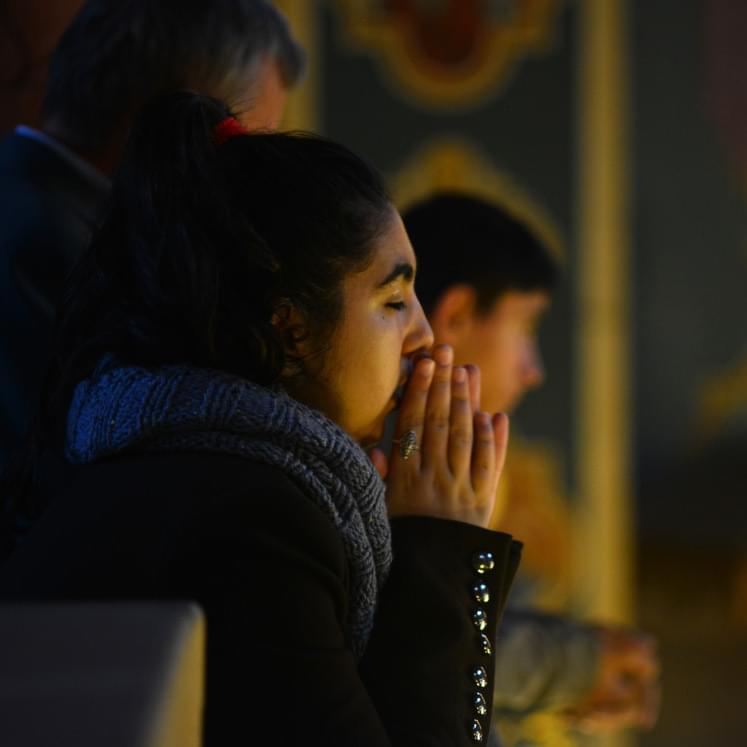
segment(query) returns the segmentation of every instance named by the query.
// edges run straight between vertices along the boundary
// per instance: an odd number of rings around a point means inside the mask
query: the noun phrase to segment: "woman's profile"
[[[378,174],[346,148],[317,136],[243,133],[223,103],[184,92],[157,99],[143,111],[133,132],[105,220],[71,280],[39,427],[47,449],[60,449],[79,469],[72,486],[54,499],[2,570],[0,592],[4,598],[76,598],[195,599],[208,618],[205,744],[442,745],[480,743],[489,731],[495,629],[519,556],[518,542],[486,529],[506,448],[507,418],[477,411],[479,372],[455,366],[446,346],[431,351],[432,333],[415,294],[416,257]],[[388,459],[377,448],[386,416],[398,408],[394,451]]]

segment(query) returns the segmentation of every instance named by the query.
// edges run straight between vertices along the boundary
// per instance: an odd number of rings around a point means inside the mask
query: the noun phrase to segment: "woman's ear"
[[[440,295],[429,317],[436,344],[448,344],[454,347],[458,345],[464,333],[470,329],[476,313],[476,290],[468,284],[461,283],[450,286]]]
[[[286,353],[289,357],[300,360],[310,354],[309,341],[309,332],[303,316],[294,305],[287,301],[282,301],[276,307],[271,318],[271,323],[279,333],[283,341]]]

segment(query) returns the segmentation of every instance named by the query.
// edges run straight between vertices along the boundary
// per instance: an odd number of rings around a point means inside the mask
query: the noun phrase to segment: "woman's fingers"
[[[503,413],[498,413],[490,417],[487,413],[479,412],[474,415],[475,426],[474,437],[474,446],[472,458],[472,483],[474,491],[478,496],[483,495],[492,501],[497,490],[498,482],[504,466],[508,443],[509,429],[508,417]]]
[[[420,461],[420,453],[419,448],[423,440],[423,433],[427,403],[435,368],[434,360],[428,358],[422,358],[415,365],[414,370],[407,384],[404,396],[401,403],[400,412],[395,431],[395,448],[392,453],[392,462],[389,466],[390,470],[397,470],[405,460],[418,465]],[[402,459],[402,441],[409,432],[415,433],[415,442],[419,447],[410,453],[407,460]]]
[[[381,475],[387,475],[387,498],[391,515],[426,515],[463,521],[481,526],[488,526],[500,472],[504,462],[508,437],[508,421],[506,416],[475,412],[476,401],[479,396],[479,370],[473,366],[452,367],[453,354],[449,345],[435,348],[432,358],[417,361],[403,398],[395,434],[395,446],[388,465],[373,451],[372,458]],[[417,444],[417,449],[407,449],[407,443]]]
[[[461,366],[453,368],[452,381],[450,425],[448,447],[448,463],[451,473],[455,478],[459,479],[469,474],[473,439],[473,422],[470,389],[469,374],[466,368]]]
[[[495,451],[495,468],[494,481],[491,492],[494,496],[504,467],[509,439],[509,417],[504,413],[496,413],[492,419],[492,426],[494,435]]]
[[[430,390],[427,401],[422,446],[422,457],[423,467],[437,469],[446,465],[448,442],[449,442],[451,401],[453,352],[451,347],[447,345],[441,345],[434,350],[433,357],[436,365]]]
[[[475,412],[479,409],[481,394],[481,377],[480,370],[475,364],[467,364],[465,367],[468,373],[469,383],[470,399],[472,411]]]
[[[492,420],[489,414],[481,411],[474,414],[474,442],[471,466],[472,487],[476,496],[486,497],[494,483],[495,472],[496,452],[495,437]]]

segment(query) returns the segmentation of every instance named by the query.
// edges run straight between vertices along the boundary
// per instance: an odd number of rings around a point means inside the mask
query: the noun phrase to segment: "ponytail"
[[[10,478],[16,489],[1,492],[17,512],[29,483],[29,466],[45,449],[63,453],[67,410],[74,387],[89,375],[105,354],[128,364],[151,367],[178,363],[219,370],[271,387],[290,371],[303,370],[303,360],[294,359],[287,342],[306,334],[322,351],[341,312],[343,277],[369,265],[375,241],[393,219],[393,206],[379,174],[359,157],[334,142],[310,134],[243,134],[225,104],[202,95],[181,91],[156,98],[143,109],[131,133],[103,223],[69,279],[58,322],[51,366],[45,383],[39,417],[25,458],[25,474]],[[303,329],[277,330],[272,318],[292,306],[304,321]]]
[[[216,153],[225,146],[215,129],[232,114],[221,102],[185,91],[157,98],[143,110],[131,134],[122,165],[114,183],[108,215],[72,278],[61,320],[62,338],[58,340],[59,355],[66,357],[72,348],[77,353],[76,374],[93,365],[104,352],[144,365],[188,361],[195,365],[230,370],[265,384],[274,377],[283,351],[260,335],[246,335],[243,340],[233,339],[237,324],[227,323],[226,316],[242,317],[247,328],[257,324],[267,333],[272,310],[269,297],[276,283],[277,262],[245,216],[235,210],[226,179],[226,170]],[[264,273],[265,298],[242,292],[236,281],[238,277],[256,277]],[[103,309],[103,316],[90,317],[91,308]]]

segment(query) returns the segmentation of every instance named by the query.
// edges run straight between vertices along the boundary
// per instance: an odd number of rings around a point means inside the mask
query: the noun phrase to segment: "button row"
[[[488,706],[484,695],[480,691],[488,687],[488,673],[485,667],[480,665],[474,667],[471,673],[472,681],[477,690],[474,694],[472,702],[477,717],[485,717],[488,713]],[[492,645],[488,637],[483,631],[487,628],[488,622],[487,612],[481,607],[477,607],[472,613],[471,618],[473,623],[479,632],[479,647],[482,654],[488,656],[492,655]],[[488,551],[479,551],[472,556],[472,566],[475,572],[481,576],[493,570],[495,566],[495,561],[492,553]],[[490,599],[490,588],[484,581],[478,579],[471,588],[472,597],[479,604],[487,604]],[[480,719],[474,718],[469,725],[469,733],[473,742],[482,743],[485,737]]]

